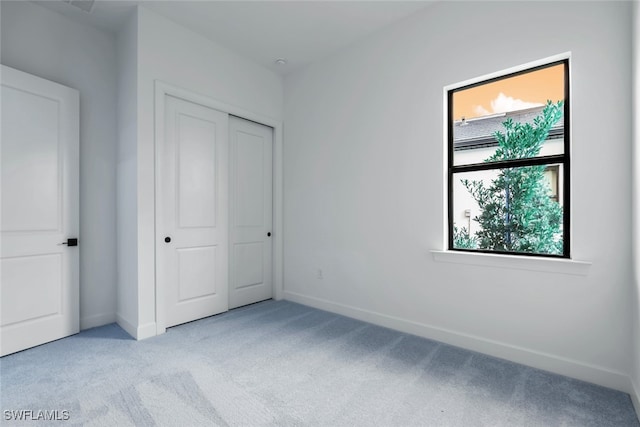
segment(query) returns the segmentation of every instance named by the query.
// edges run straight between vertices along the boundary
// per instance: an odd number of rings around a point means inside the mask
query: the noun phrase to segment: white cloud
[[[483,116],[492,114],[492,113],[480,105],[476,105],[474,108],[474,113],[478,116]]]
[[[545,105],[540,103],[533,103],[514,98],[506,95],[501,92],[495,99],[491,101],[491,110],[488,110],[481,105],[477,105],[473,108],[475,113],[480,116],[507,112],[525,109]]]

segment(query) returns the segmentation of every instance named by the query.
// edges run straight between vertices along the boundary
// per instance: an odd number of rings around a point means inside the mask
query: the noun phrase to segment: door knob
[[[165,237],[164,241],[167,243],[171,242],[171,238],[168,236],[166,237]]]
[[[268,232],[267,235],[269,238],[271,236],[271,232]]]

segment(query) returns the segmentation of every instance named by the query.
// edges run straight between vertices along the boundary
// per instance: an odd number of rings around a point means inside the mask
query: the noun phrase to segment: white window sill
[[[449,251],[442,251],[432,250],[431,252],[435,261],[440,262],[481,266],[487,267],[504,268],[575,275],[587,276],[591,262],[563,259],[529,256],[507,255],[498,254],[476,253]]]

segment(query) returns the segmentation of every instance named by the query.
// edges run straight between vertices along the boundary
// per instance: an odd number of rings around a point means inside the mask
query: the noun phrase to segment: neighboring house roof
[[[485,147],[497,146],[497,142],[494,135],[496,131],[504,132],[504,128],[503,123],[509,118],[517,122],[533,123],[534,118],[541,114],[544,106],[540,106],[532,108],[487,116],[465,120],[454,121],[453,128],[454,149],[457,151]],[[564,132],[564,118],[563,116],[551,130],[547,139],[554,139],[563,138]]]

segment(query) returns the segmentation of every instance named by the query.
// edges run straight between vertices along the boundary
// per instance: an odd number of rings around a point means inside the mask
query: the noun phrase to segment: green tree
[[[562,230],[563,207],[550,197],[550,188],[544,177],[545,165],[501,169],[497,177],[487,185],[481,180],[460,180],[477,203],[481,211],[480,215],[475,217],[481,228],[473,237],[468,237],[468,241],[477,241],[478,248],[499,251],[551,254],[559,254],[563,253]],[[515,122],[510,118],[503,123],[505,133],[497,131],[494,135],[498,143],[495,153],[484,161],[489,162],[536,157],[552,128],[563,115],[563,102],[554,103],[548,101],[541,114],[534,119],[533,124]]]
[[[471,236],[469,232],[466,227],[459,228],[454,225],[454,247],[462,249],[478,249],[478,244],[476,236]]]

